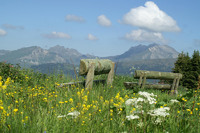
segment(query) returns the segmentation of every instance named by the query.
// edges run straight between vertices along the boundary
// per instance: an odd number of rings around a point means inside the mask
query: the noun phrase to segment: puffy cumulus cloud
[[[7,33],[5,30],[1,29],[0,30],[0,36],[5,36]]]
[[[158,32],[175,32],[180,31],[180,29],[173,18],[167,15],[166,13],[159,9],[159,8],[154,2],[150,1],[149,1],[145,3],[145,6],[141,6],[136,8],[131,9],[130,12],[129,12],[123,16],[122,23],[127,24],[131,24],[129,25],[135,26],[153,31]]]
[[[71,21],[80,22],[84,22],[85,21],[83,17],[78,16],[74,15],[67,15],[66,17],[66,21]]]
[[[58,38],[65,39],[71,39],[71,36],[65,33],[61,32],[53,32],[49,34],[45,34],[44,37],[51,39],[60,39]]]
[[[7,29],[11,29],[14,30],[19,29],[23,30],[25,28],[22,26],[16,26],[9,24],[3,24],[3,27]]]
[[[98,15],[97,21],[99,25],[108,27],[112,25],[111,21],[104,15],[100,15],[99,17]]]
[[[140,29],[138,30],[134,30],[129,33],[128,32],[125,36],[125,39],[134,41],[138,42],[142,42],[155,43],[159,43],[166,44],[167,42],[164,38],[161,33],[157,32],[149,31]]]
[[[98,40],[98,38],[91,34],[88,34],[88,35],[87,39],[90,40]]]

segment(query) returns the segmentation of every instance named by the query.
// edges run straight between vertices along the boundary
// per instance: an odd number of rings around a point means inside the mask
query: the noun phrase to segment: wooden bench
[[[134,78],[136,78],[140,80],[137,82],[125,82],[124,84],[126,88],[133,88],[137,87],[142,88],[148,88],[164,90],[172,90],[170,91],[176,94],[178,93],[177,89],[179,85],[179,82],[182,77],[182,74],[178,73],[165,72],[151,71],[140,70],[136,70],[134,76]],[[147,78],[148,79],[152,79],[167,80],[173,80],[173,81],[172,85],[168,84],[154,84],[146,83]]]
[[[85,88],[90,89],[92,88],[94,82],[95,83],[105,83],[105,80],[94,80],[94,75],[108,74],[107,81],[107,85],[112,85],[114,74],[114,69],[115,63],[110,60],[106,59],[82,59],[80,60],[80,64],[79,75],[82,76],[86,76],[86,80],[84,81],[71,82],[67,83],[62,83],[59,87],[69,86],[81,84],[85,86]]]

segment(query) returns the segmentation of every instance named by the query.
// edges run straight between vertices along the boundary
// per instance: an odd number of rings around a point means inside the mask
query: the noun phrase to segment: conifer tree
[[[194,52],[191,58],[190,58],[188,53],[186,54],[182,52],[183,53],[179,54],[177,61],[175,62],[174,67],[172,71],[176,73],[180,73],[183,74],[183,77],[181,81],[180,80],[180,84],[188,88],[192,89],[197,88],[198,82],[198,77],[200,74],[200,55],[199,51],[194,51]]]
[[[179,73],[183,74],[183,77],[181,81],[180,82],[181,85],[188,86],[188,82],[189,82],[191,81],[187,81],[188,77],[188,73],[190,72],[191,66],[190,68],[191,62],[191,60],[188,53],[186,53],[186,54],[182,52],[182,53],[179,54],[178,57],[177,61],[175,62],[174,67],[172,71],[175,73]]]

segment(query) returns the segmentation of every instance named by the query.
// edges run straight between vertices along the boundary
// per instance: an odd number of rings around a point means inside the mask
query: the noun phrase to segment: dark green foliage
[[[0,75],[3,79],[7,79],[9,77],[14,80],[18,82],[22,81],[21,80],[25,79],[25,75],[19,71],[21,71],[20,69],[22,68],[18,65],[15,65],[15,66],[9,63],[4,62],[0,62]]]
[[[179,54],[178,58],[174,65],[174,67],[172,71],[176,73],[182,73],[183,75],[183,77],[181,81],[180,82],[181,85],[185,86],[190,89],[192,89],[197,88],[198,82],[198,77],[200,74],[200,56],[199,51],[194,51],[194,52],[191,58],[190,56],[189,58],[189,54],[187,52],[186,54],[182,52],[183,53]]]
[[[43,74],[38,72],[33,72],[33,70],[29,69],[23,69],[18,65],[19,64],[15,65],[8,63],[4,62],[0,62],[0,76],[1,76],[3,80],[5,80],[9,77],[16,83],[18,83],[23,85],[25,83],[29,85],[27,86],[34,86],[36,84],[40,82],[41,83],[45,80],[47,76],[45,75],[47,74]],[[31,77],[33,78],[30,78]]]

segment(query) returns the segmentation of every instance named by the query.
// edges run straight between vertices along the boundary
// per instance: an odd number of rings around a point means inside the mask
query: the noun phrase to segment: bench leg
[[[113,86],[112,85],[114,74],[114,70],[115,64],[116,63],[112,62],[112,66],[107,78],[107,85]]]
[[[86,79],[85,88],[87,89],[91,89],[93,85],[94,73],[95,65],[96,64],[92,63],[89,68],[89,70],[87,74]]]
[[[146,76],[144,76],[144,77],[141,88],[143,89],[146,83]]]

